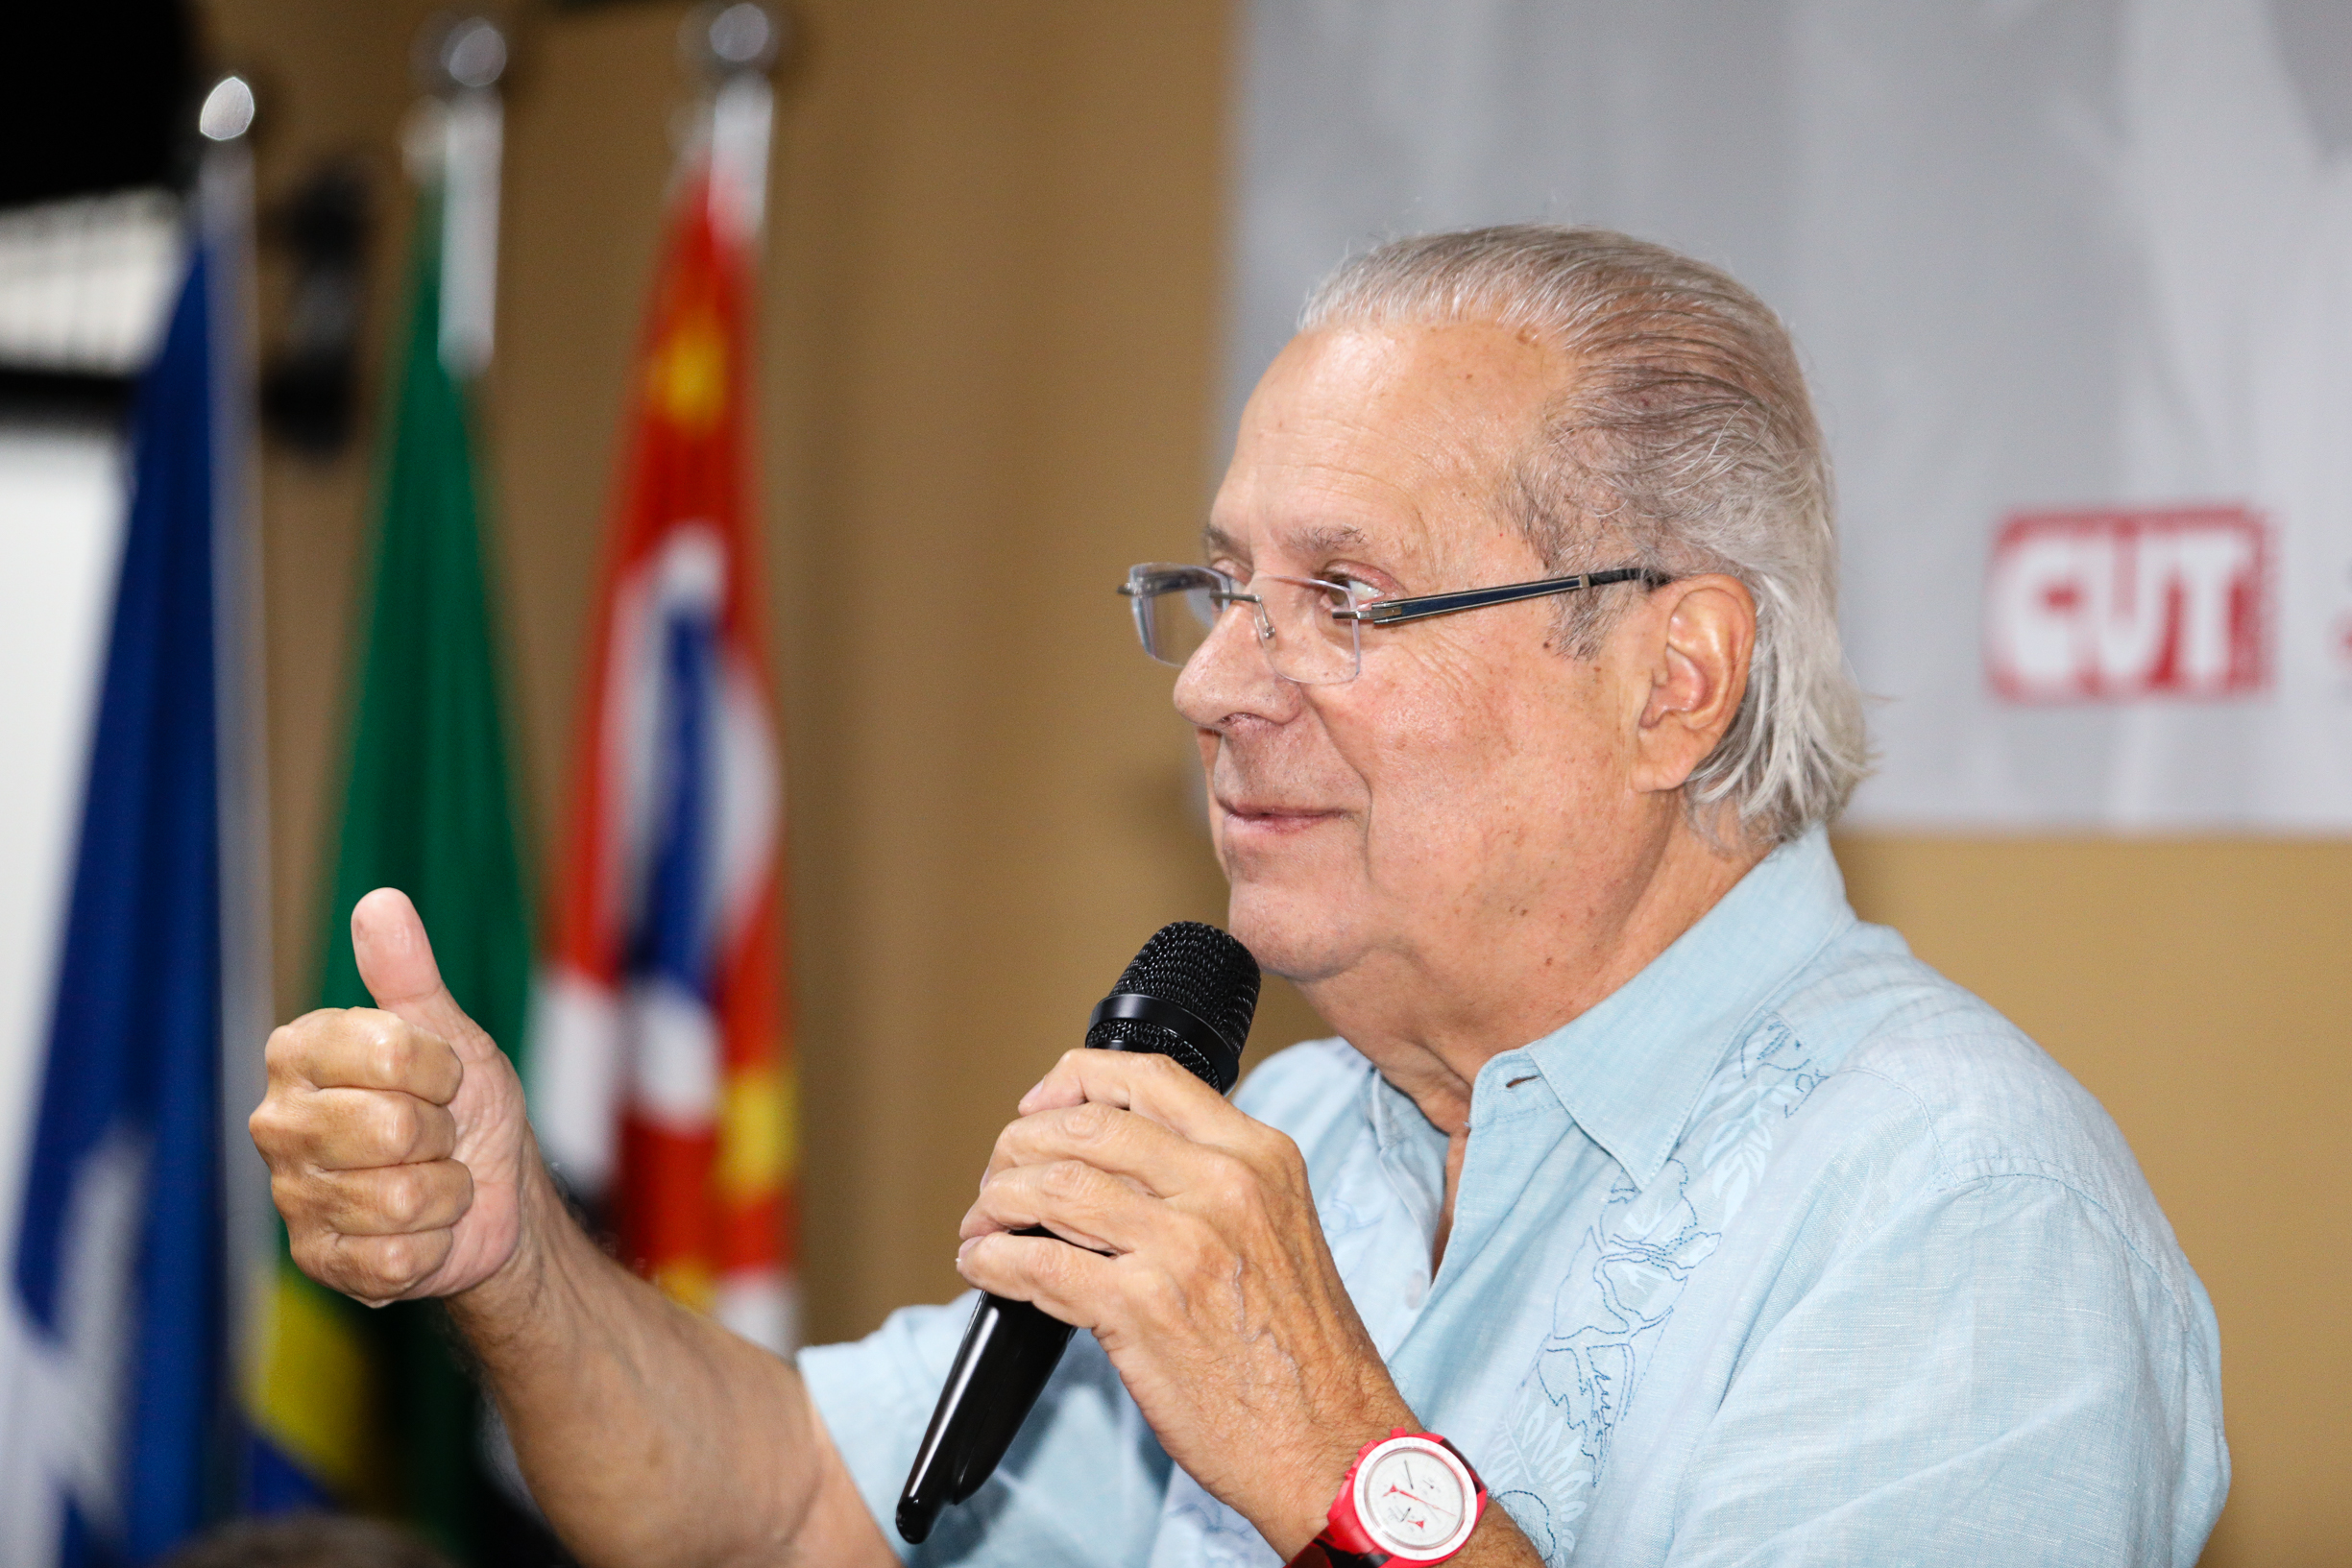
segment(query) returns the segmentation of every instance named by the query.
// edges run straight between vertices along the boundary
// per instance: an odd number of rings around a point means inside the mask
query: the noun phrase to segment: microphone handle
[[[1050,1379],[1075,1330],[1028,1302],[982,1293],[898,1503],[895,1525],[909,1543],[924,1541],[942,1507],[963,1502],[993,1473]],[[1019,1234],[1047,1237],[1044,1227],[1031,1227]]]

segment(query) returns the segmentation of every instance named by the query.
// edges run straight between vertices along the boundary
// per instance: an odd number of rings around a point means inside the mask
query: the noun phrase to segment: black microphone
[[[1052,1374],[1074,1330],[1031,1304],[982,1293],[943,1388],[896,1508],[897,1531],[911,1544],[926,1540],[942,1507],[968,1499],[996,1468]],[[1195,922],[1176,922],[1154,932],[1090,1017],[1085,1047],[1169,1055],[1223,1094],[1234,1086],[1260,988],[1259,966],[1244,945],[1222,929]],[[1049,1235],[1040,1227],[1022,1234]]]

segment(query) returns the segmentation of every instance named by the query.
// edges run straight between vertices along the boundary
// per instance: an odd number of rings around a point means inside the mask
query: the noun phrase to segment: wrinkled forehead
[[[1212,551],[1230,553],[1258,569],[1310,572],[1337,554],[1415,577],[1454,567],[1489,551],[1511,532],[1500,504],[1501,492],[1545,404],[1565,381],[1562,358],[1528,336],[1487,322],[1328,327],[1298,336],[1276,358],[1249,400],[1237,433],[1234,458],[1212,511],[1208,533]]]

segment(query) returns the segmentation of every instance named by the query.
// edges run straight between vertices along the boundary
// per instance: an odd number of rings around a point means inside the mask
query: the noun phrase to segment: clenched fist
[[[361,900],[352,914],[358,970],[379,1008],[320,1009],[276,1030],[267,1045],[268,1093],[248,1125],[271,1170],[273,1196],[288,1226],[293,1259],[312,1278],[367,1303],[453,1294],[489,1280],[516,1254],[521,1231],[521,1183],[539,1167],[517,1074],[495,1042],[460,1009],[443,983],[421,920],[404,893],[380,888]]]

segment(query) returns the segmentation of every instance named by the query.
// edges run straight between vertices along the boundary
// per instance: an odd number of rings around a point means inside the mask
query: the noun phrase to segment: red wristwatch
[[[1488,1492],[1474,1469],[1447,1439],[1400,1428],[1361,1449],[1328,1511],[1326,1528],[1288,1568],[1426,1568],[1452,1558],[1468,1540],[1488,1502]]]

